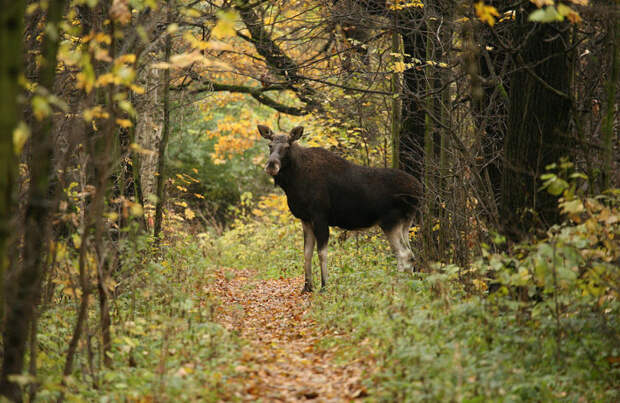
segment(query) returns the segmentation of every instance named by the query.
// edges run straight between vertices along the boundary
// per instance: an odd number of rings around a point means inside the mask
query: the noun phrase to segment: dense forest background
[[[619,401],[620,395],[620,153],[618,109],[620,6],[617,0],[450,1],[446,0],[233,0],[3,0],[0,23],[0,315],[2,333],[0,395],[11,401],[188,401],[321,399],[387,401]],[[289,212],[284,194],[263,171],[268,150],[255,125],[265,123],[280,133],[304,125],[303,145],[323,147],[363,166],[399,168],[417,177],[424,185],[419,217],[409,234],[421,273],[400,273],[377,230],[359,234],[333,229],[330,256],[333,284],[324,294],[299,297],[295,282],[302,272],[302,228]],[[285,373],[307,379],[332,371],[339,375],[311,388],[300,380],[278,390]],[[287,318],[289,339],[269,329],[280,313]],[[307,355],[298,362],[290,358],[302,341]]]

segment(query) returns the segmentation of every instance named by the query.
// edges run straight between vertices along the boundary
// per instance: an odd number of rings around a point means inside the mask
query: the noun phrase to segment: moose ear
[[[290,143],[297,140],[302,136],[304,128],[302,126],[298,126],[298,127],[293,128],[290,133],[289,142]]]
[[[258,130],[261,136],[269,140],[272,140],[273,136],[273,132],[272,131],[269,127],[262,125],[257,125]]]

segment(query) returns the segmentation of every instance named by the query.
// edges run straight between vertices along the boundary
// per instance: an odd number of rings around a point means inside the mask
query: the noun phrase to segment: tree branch
[[[276,74],[283,77],[288,84],[288,88],[294,91],[298,98],[309,106],[317,107],[318,103],[314,99],[315,92],[311,87],[296,85],[304,79],[298,75],[299,66],[294,60],[284,53],[266,31],[263,23],[252,7],[248,7],[247,1],[246,3],[236,7],[245,25],[250,33],[249,37],[238,32],[238,36],[248,41],[253,44],[257,52],[264,58],[266,63],[272,70]]]
[[[202,87],[189,90],[188,93],[193,95],[205,92],[218,92],[223,91],[248,94],[261,103],[283,113],[296,116],[302,116],[306,115],[310,112],[306,106],[301,108],[289,106],[278,102],[264,94],[264,92],[289,89],[287,85],[272,85],[259,88],[240,85],[226,84],[217,83],[212,81],[203,79],[202,82],[203,86]],[[186,87],[177,86],[169,88],[174,91],[183,91]]]

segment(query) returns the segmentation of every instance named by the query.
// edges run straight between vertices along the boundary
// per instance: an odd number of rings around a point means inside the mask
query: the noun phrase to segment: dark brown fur
[[[370,168],[354,164],[323,148],[308,148],[300,146],[296,141],[301,135],[303,128],[294,128],[290,135],[275,135],[266,126],[259,126],[259,131],[263,137],[270,139],[270,156],[265,170],[273,176],[275,183],[285,191],[289,208],[294,216],[311,225],[319,251],[326,247],[329,236],[329,226],[337,226],[350,231],[379,225],[386,233],[405,221],[411,222],[416,213],[421,186],[416,178],[399,170],[387,168]],[[311,284],[307,284],[308,288],[312,288]]]

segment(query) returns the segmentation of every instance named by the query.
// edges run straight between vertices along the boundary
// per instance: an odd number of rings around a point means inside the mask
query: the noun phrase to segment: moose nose
[[[280,163],[276,160],[268,160],[268,161],[265,167],[265,170],[269,175],[274,176],[279,172],[280,167]]]

